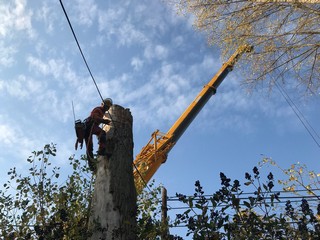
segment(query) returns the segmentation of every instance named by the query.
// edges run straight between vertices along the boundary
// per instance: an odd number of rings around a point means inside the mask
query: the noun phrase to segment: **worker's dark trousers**
[[[88,127],[86,131],[85,141],[86,145],[86,149],[89,162],[89,167],[92,168],[93,160],[93,148],[92,135],[96,135],[98,138],[99,147],[98,152],[104,152],[106,147],[106,132],[97,125],[94,124],[92,127]]]

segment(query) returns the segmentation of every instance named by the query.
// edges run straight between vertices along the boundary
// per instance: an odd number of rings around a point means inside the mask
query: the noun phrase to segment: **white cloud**
[[[23,131],[20,127],[21,125],[17,123],[12,119],[6,116],[2,115],[0,115],[0,151],[3,153],[12,152],[13,154],[9,157],[14,158],[12,155],[20,156],[27,156],[29,155],[31,150],[34,145],[35,142],[33,137],[32,138],[28,137],[28,132]]]
[[[168,48],[162,45],[154,45],[148,44],[150,45],[147,45],[144,51],[144,57],[149,60],[155,59],[160,60],[165,60],[167,57],[169,52]]]
[[[122,95],[124,95],[119,98],[125,103],[133,104],[137,106],[140,105],[144,106],[145,109],[148,109],[149,106],[147,105],[154,101],[148,102],[147,103],[146,99],[150,99],[151,96],[153,99],[155,92],[155,86],[151,83],[146,83],[138,88],[122,94]]]
[[[168,55],[168,49],[162,45],[157,45],[155,48],[155,53],[158,59],[165,59]]]
[[[142,44],[146,42],[147,42],[147,38],[144,33],[139,30],[132,24],[128,22],[122,24],[121,25],[116,33],[116,34],[118,38],[118,45],[122,45],[129,46],[133,44],[134,43],[138,43]]]
[[[5,145],[9,145],[14,143],[17,135],[12,127],[8,125],[2,124],[0,124],[0,143]]]
[[[149,42],[153,35],[158,34],[158,31],[160,24],[164,24],[160,21],[155,23],[155,27],[152,32],[148,31],[144,31],[146,27],[151,28],[148,24],[149,20],[149,16],[145,16],[146,13],[144,5],[140,5],[136,6],[135,4],[127,3],[129,9],[121,7],[113,6],[113,8],[110,8],[105,11],[100,10],[98,19],[99,27],[99,32],[105,34],[108,38],[112,37],[116,38],[116,43],[118,47],[125,46],[132,46],[133,44],[144,45]],[[135,12],[134,17],[127,14],[133,10]],[[152,18],[156,17],[153,13]],[[139,22],[139,24],[135,23]]]
[[[135,71],[139,71],[142,67],[144,62],[139,58],[137,57],[133,57],[131,60],[131,67],[132,65]]]
[[[46,75],[48,75],[49,71],[48,66],[38,59],[34,57],[30,56],[27,58],[27,62],[28,62],[30,67]]]
[[[26,0],[16,0],[15,3],[16,3],[16,7],[13,11],[14,15],[18,18],[15,19],[15,25],[18,30],[29,29],[31,26],[31,16],[29,15],[25,15]]]
[[[52,59],[43,60],[37,57],[29,56],[27,60],[30,69],[37,73],[46,84],[46,88],[43,88],[41,93],[33,99],[34,103],[38,106],[37,112],[46,112],[46,115],[40,116],[42,120],[54,119],[58,121],[65,122],[72,117],[71,110],[71,102],[76,101],[78,106],[83,106],[93,101],[97,95],[97,91],[90,77],[85,72],[86,76],[81,76],[77,74],[69,62],[67,62],[63,59]],[[106,89],[110,89],[110,83],[101,82],[99,85],[100,90]],[[111,89],[117,89],[115,85]],[[101,91],[106,94],[108,92]]]
[[[76,11],[77,9],[77,23],[81,24],[82,25],[91,26],[94,20],[97,16],[97,6],[94,2],[93,0],[77,0]]]
[[[217,73],[218,69],[222,67],[222,65],[221,61],[218,60],[212,57],[212,55],[205,55],[202,62],[201,61],[200,67],[204,69],[205,70],[215,71],[215,68]]]
[[[23,75],[19,75],[16,79],[13,79],[9,81],[0,81],[0,85],[2,85],[2,88],[6,90],[11,96],[22,99],[27,99],[31,98],[35,95],[36,95],[43,91],[44,85],[42,82],[29,78]]]
[[[180,35],[175,37],[174,37],[172,41],[173,45],[176,47],[181,47],[184,43],[184,38]]]
[[[55,25],[54,21],[57,20],[57,16],[56,13],[52,7],[48,6],[48,3],[46,2],[40,2],[44,5],[41,6],[41,8],[37,9],[36,15],[36,19],[41,22],[45,24],[45,31],[48,33],[53,33],[53,32]]]
[[[11,65],[15,62],[14,58],[14,54],[18,51],[17,50],[15,47],[11,46],[5,46],[3,42],[0,42],[0,65],[5,66],[3,67],[8,67],[13,66]]]
[[[173,125],[174,120],[175,120],[179,117],[180,117],[183,112],[191,102],[188,96],[179,95],[174,98],[167,99],[167,98],[162,99],[162,104],[158,106],[157,113],[158,117],[164,118],[169,120]]]
[[[29,67],[39,73],[46,75],[52,75],[56,78],[60,77],[61,73],[62,70],[65,65],[65,63],[61,60],[50,59],[46,62],[45,62],[38,58],[32,57],[34,56],[29,56],[27,59],[28,64],[29,62]]]
[[[190,88],[190,85],[187,78],[185,78],[181,75],[175,72],[179,71],[171,64],[166,64],[161,67],[160,72],[154,77],[158,78],[157,82],[162,86],[165,91],[165,92],[171,96],[176,96],[181,93],[182,93]]]
[[[218,101],[219,101],[218,105],[221,106],[220,109],[221,111],[221,108],[226,109],[233,109],[237,111],[245,111],[251,108],[252,106],[252,98],[250,101],[250,98],[243,94],[243,92],[236,89],[228,89],[230,90],[225,90],[221,93]]]
[[[152,123],[152,119],[157,118],[163,121],[169,120],[172,121],[182,112],[187,105],[190,97],[189,92],[189,82],[175,72],[176,70],[171,64],[164,65],[158,70],[152,74],[149,81],[143,85],[129,93],[123,95],[125,102],[134,103],[132,109],[138,119],[149,124]],[[153,99],[151,101],[147,99]]]
[[[0,7],[0,35],[4,36],[4,37],[8,35],[9,33],[12,34],[13,30],[20,31],[24,31],[24,30],[28,32],[29,36],[33,36],[34,33],[32,28],[31,19],[33,14],[32,11],[27,11],[26,6],[26,0],[15,0],[14,3],[8,2],[7,5],[1,4]]]
[[[56,93],[56,91],[52,90],[48,90],[44,92],[42,93],[44,94],[40,94],[35,97],[36,105],[39,107],[35,110],[39,113],[43,113],[38,115],[41,119],[42,120],[52,119],[53,116],[56,119],[60,118],[59,117],[59,113],[57,109],[58,109],[59,99]]]
[[[98,28],[100,32],[105,31],[109,32],[110,34],[114,33],[116,29],[116,25],[118,25],[118,22],[122,22],[122,19],[125,13],[123,8],[117,8],[115,9],[111,8],[104,11],[99,10],[98,19]]]
[[[46,76],[51,76],[56,80],[58,81],[59,85],[61,88],[65,88],[66,83],[70,84],[71,86],[76,88],[81,85],[84,81],[88,81],[87,80],[80,76],[71,68],[71,64],[63,59],[56,59],[52,58],[47,60],[42,60],[42,59],[31,56],[30,55],[27,59],[27,63],[29,64],[29,68],[39,74]]]
[[[218,60],[211,55],[204,55],[202,61],[198,63],[188,66],[188,76],[192,79],[202,84],[205,84],[218,72],[222,65],[221,61]]]

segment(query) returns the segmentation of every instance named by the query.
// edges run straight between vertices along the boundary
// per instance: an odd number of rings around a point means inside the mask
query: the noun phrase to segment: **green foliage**
[[[161,186],[154,187],[154,181],[148,186],[151,191],[143,190],[142,192],[138,197],[138,214],[139,218],[137,222],[137,230],[139,239],[159,239],[160,234],[161,222],[161,207],[160,203],[161,191]]]
[[[297,195],[300,195],[300,190],[306,190],[309,195],[316,196],[320,201],[320,199],[314,191],[314,189],[320,189],[320,174],[308,169],[306,165],[299,163],[293,164],[287,169],[280,167],[273,159],[266,157],[259,163],[261,167],[262,166],[267,164],[275,167],[279,169],[288,179],[282,180],[278,180],[278,183],[283,186],[283,190],[292,192]]]
[[[92,192],[92,180],[88,176],[89,169],[80,160],[70,157],[69,162],[73,170],[72,174],[66,180],[59,184],[60,172],[60,168],[51,166],[50,158],[56,155],[56,146],[53,144],[48,144],[40,151],[34,151],[27,161],[31,166],[28,170],[27,176],[21,176],[15,167],[8,172],[9,180],[3,185],[4,189],[0,191],[0,234],[5,239],[86,239],[88,235],[86,226],[88,218],[88,207]]]
[[[56,146],[52,144],[44,146],[43,150],[38,151],[34,151],[27,161],[30,166],[24,177],[15,167],[11,168],[8,172],[9,180],[3,184],[3,188],[0,192],[0,233],[1,239],[50,239],[60,240],[87,239],[91,234],[88,230],[88,220],[90,213],[90,205],[94,184],[94,180],[91,176],[89,168],[86,166],[84,156],[79,160],[74,158],[73,156],[69,158],[69,165],[72,172],[66,179],[61,179],[63,175],[60,171],[60,167],[52,166],[51,162],[51,158],[56,156]],[[161,222],[161,203],[159,195],[161,194],[161,186],[154,187],[154,182],[150,184],[151,191],[144,191],[138,198],[137,236],[141,239],[160,239],[160,234],[168,228]]]
[[[244,185],[251,188],[253,187],[254,191],[250,196],[245,195],[238,180],[232,181],[220,172],[221,188],[211,196],[205,195],[202,186],[198,180],[195,184],[195,192],[193,196],[188,197],[182,194],[177,194],[178,199],[189,207],[183,214],[177,214],[174,225],[185,225],[188,229],[187,235],[193,236],[193,239],[294,239],[318,239],[320,236],[320,223],[318,218],[320,211],[320,203],[316,209],[312,209],[306,199],[302,199],[298,207],[288,200],[284,210],[277,206],[277,202],[280,202],[280,192],[274,192],[274,178],[272,173],[269,173],[265,182],[261,182],[259,169],[254,166],[252,174],[246,173],[245,176],[246,181]]]
[[[161,199],[162,185],[156,186],[154,180],[148,185],[148,189],[144,189],[138,197],[137,204],[138,209],[137,214],[137,233],[138,239],[151,240],[163,239],[168,240],[182,240],[182,238],[178,236],[174,236],[170,235],[168,230],[168,226],[169,218],[166,222],[162,222],[161,217],[161,211],[162,213],[161,206],[162,206]]]
[[[272,173],[268,174],[266,180],[262,182],[259,169],[254,167],[251,174],[245,173],[244,187],[254,189],[252,195],[245,194],[238,179],[233,181],[224,174],[220,172],[221,188],[210,196],[206,195],[199,181],[195,183],[195,194],[188,197],[182,194],[177,194],[178,199],[188,206],[188,210],[178,215],[171,225],[169,219],[165,222],[161,222],[161,186],[155,187],[153,181],[148,189],[138,196],[137,236],[141,239],[160,239],[168,230],[168,225],[172,226],[185,225],[188,229],[187,235],[197,239],[320,239],[320,204],[312,205],[303,197],[299,204],[288,200],[282,209],[278,204],[281,200],[280,192],[275,192],[274,187],[276,182]],[[61,178],[60,168],[51,165],[51,158],[56,155],[56,148],[54,144],[44,146],[43,150],[34,152],[27,160],[30,166],[25,177],[14,167],[8,171],[9,180],[3,184],[3,188],[0,192],[0,236],[4,239],[55,239],[59,240],[86,239],[92,234],[87,230],[94,179],[90,175],[84,159],[78,160],[73,157],[68,158],[72,172],[65,180]],[[318,179],[319,175],[299,164],[294,164],[288,169],[282,169],[289,179],[278,182],[284,185],[284,190],[292,190],[294,186],[299,186],[308,191],[310,195],[318,197],[313,189],[318,187]],[[181,237],[167,234],[164,239],[181,240]],[[270,163],[274,166],[278,166],[270,159],[266,158],[261,164]]]

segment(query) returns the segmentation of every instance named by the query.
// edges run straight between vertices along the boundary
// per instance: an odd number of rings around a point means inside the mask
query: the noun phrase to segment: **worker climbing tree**
[[[84,120],[84,122],[76,122],[77,141],[75,146],[76,150],[79,142],[81,149],[83,144],[83,140],[85,140],[86,146],[86,152],[90,169],[95,172],[95,162],[93,154],[93,146],[92,135],[96,135],[98,137],[98,141],[99,147],[97,151],[98,155],[106,155],[110,158],[106,152],[106,133],[100,126],[100,124],[110,124],[111,120],[106,119],[102,118],[112,105],[112,99],[106,97],[103,101],[100,106],[94,108],[91,112],[89,117]]]

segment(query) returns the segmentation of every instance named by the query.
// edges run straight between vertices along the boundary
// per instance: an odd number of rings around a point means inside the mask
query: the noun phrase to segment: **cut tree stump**
[[[133,145],[132,122],[132,116],[129,109],[126,109],[118,105],[113,105],[105,117],[112,121],[111,126],[105,125],[104,129],[107,133],[107,156],[98,156],[95,186],[91,206],[91,214],[89,220],[89,229],[92,233],[91,240],[104,240],[114,239],[133,240],[137,239],[136,234],[136,191],[134,183],[132,163],[133,161]]]

